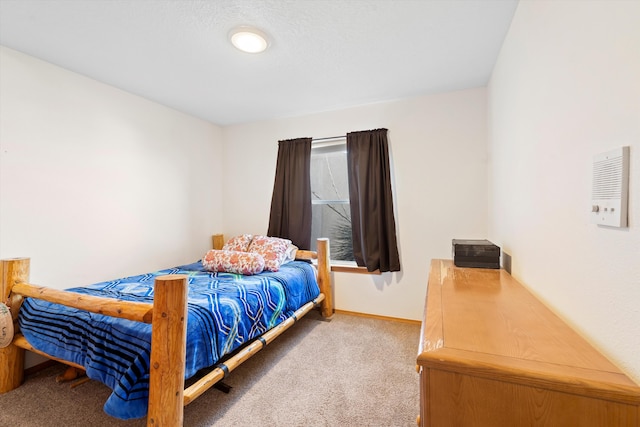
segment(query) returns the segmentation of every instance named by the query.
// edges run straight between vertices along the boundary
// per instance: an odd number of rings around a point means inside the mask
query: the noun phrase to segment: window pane
[[[334,141],[324,144],[316,144],[312,147],[311,158],[312,222],[312,231],[311,242],[312,250],[316,250],[316,238],[321,237],[330,238],[331,260],[354,261],[351,228],[346,149],[346,139],[341,141]]]
[[[320,237],[328,237],[330,241],[331,260],[354,261],[353,248],[351,229],[350,209],[348,204],[318,204],[312,206],[312,240],[311,242],[312,250],[316,250],[316,239]]]
[[[319,150],[312,150],[311,162],[310,166],[312,199],[317,200],[341,200],[348,201],[349,197],[348,192],[348,185],[346,155],[346,150],[344,145],[339,145],[338,148],[342,147],[342,151],[331,151],[318,153]]]

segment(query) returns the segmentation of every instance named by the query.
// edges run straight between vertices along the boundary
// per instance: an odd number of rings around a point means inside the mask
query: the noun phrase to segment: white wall
[[[511,255],[513,274],[636,380],[640,380],[640,27],[640,2],[614,1],[577,2],[573,1],[537,2],[520,2],[489,85],[489,193],[489,237]],[[590,224],[591,167],[593,155],[625,145],[631,146],[629,229],[603,228]]]
[[[396,222],[402,271],[398,273],[385,273],[379,276],[348,273],[334,273],[336,309],[418,320],[422,318],[430,258],[451,258],[451,238],[487,238],[486,89],[476,89],[382,103],[306,116],[226,127],[223,131],[225,143],[225,171],[224,202],[225,231],[228,235],[244,233],[266,233],[275,171],[278,140],[300,137],[327,137],[343,135],[347,132],[385,127],[389,130],[392,169],[395,180]]]
[[[3,47],[0,51],[0,217],[0,258],[31,257],[31,282],[58,288],[81,285],[195,261],[211,246],[210,235],[221,228],[222,214],[219,201],[222,194],[221,129],[216,126]]]

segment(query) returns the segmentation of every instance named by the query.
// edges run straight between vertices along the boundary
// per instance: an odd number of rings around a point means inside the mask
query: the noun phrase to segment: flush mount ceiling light
[[[252,27],[242,26],[236,28],[231,31],[229,37],[232,44],[238,49],[244,52],[251,53],[260,53],[267,49],[269,45],[266,33]]]

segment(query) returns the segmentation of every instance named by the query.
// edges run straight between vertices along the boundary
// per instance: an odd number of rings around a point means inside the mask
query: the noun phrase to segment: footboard
[[[296,311],[291,317],[245,346],[242,350],[229,359],[215,366],[213,370],[185,390],[184,386],[186,347],[186,330],[188,285],[186,275],[168,275],[155,277],[153,304],[102,298],[28,284],[30,261],[27,257],[0,261],[0,297],[10,308],[15,325],[23,297],[32,297],[104,315],[152,324],[148,410],[147,425],[182,425],[185,406],[222,379],[232,370],[268,344],[314,307],[320,304],[323,317],[328,318],[333,314],[333,293],[330,276],[329,251],[329,239],[318,239],[318,252],[298,251],[297,259],[317,260],[317,279],[320,290],[320,295]],[[84,371],[83,367],[71,362],[53,357],[36,349],[17,331],[10,346],[0,349],[0,393],[5,393],[18,387],[24,380],[24,351],[28,350]],[[222,235],[215,235],[214,247],[224,240]]]

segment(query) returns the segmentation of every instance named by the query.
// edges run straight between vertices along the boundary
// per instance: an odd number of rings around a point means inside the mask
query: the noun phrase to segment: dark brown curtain
[[[392,192],[391,188],[390,169],[387,134],[387,129],[378,129],[369,131],[353,132],[347,134],[347,158],[354,256],[358,266],[365,266],[369,272],[377,270],[381,272],[400,271],[400,263],[397,244]]]
[[[309,250],[311,235],[311,199],[310,170],[311,138],[301,138],[297,139],[279,141],[276,171],[269,222],[268,235],[288,239],[301,249]]]

